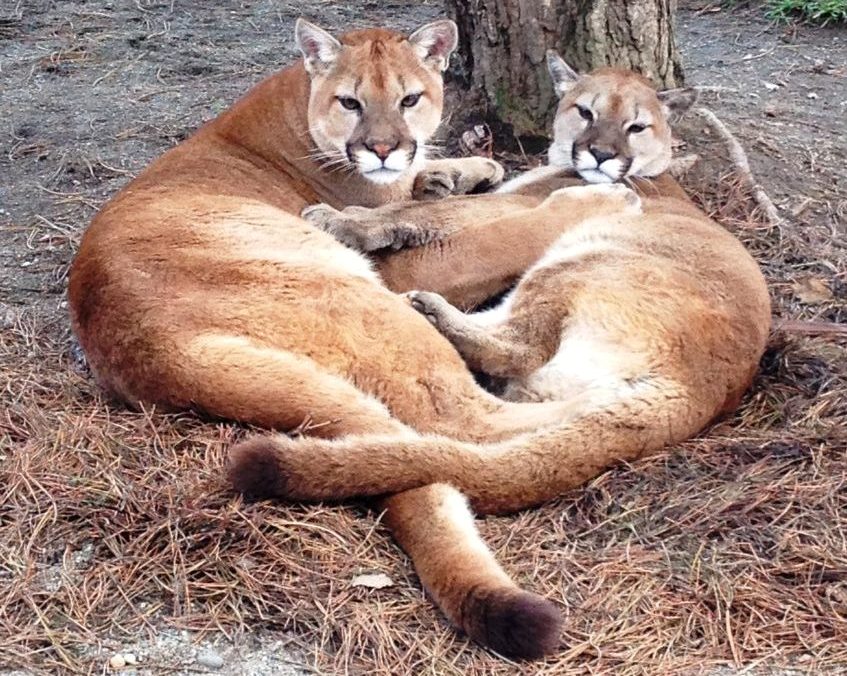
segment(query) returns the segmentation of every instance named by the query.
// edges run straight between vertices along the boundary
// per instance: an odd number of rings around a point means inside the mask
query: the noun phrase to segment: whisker
[[[347,160],[347,156],[342,154],[336,153],[317,153],[308,155],[304,158],[300,159],[310,159],[319,162],[326,160]]]
[[[340,160],[335,160],[320,164],[322,170],[328,171],[331,173],[345,167],[349,166],[351,164],[349,162]]]
[[[330,173],[335,173],[339,171],[347,171],[351,174],[355,168],[355,164],[350,162],[346,155],[342,155],[319,163],[321,169]]]

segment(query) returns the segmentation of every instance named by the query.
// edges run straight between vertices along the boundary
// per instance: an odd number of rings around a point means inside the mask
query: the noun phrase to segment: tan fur
[[[303,208],[321,200],[337,207],[353,204],[371,206],[408,199],[422,169],[418,151],[437,125],[442,103],[441,72],[455,40],[455,25],[438,21],[408,38],[383,29],[351,33],[338,42],[319,29],[301,22],[297,31],[305,60],[263,81],[225,113],[153,163],[100,211],[86,232],[70,272],[69,293],[73,326],[98,381],[111,393],[131,405],[154,404],[161,409],[193,409],[210,416],[242,421],[284,431],[310,420],[315,435],[327,436],[386,433],[414,438],[418,432],[442,434],[471,441],[505,438],[560,418],[559,404],[520,405],[502,402],[478,387],[453,346],[401,298],[382,285],[369,260],[298,217]],[[556,616],[549,604],[500,585],[472,601],[460,622],[475,636],[503,637],[503,650],[537,654],[540,643],[509,643],[510,632],[480,628],[487,608],[495,608],[502,619]],[[429,167],[437,182],[446,174],[458,189],[497,181],[503,171],[488,159],[439,160]],[[374,166],[368,148],[406,166],[391,182],[367,176]],[[391,498],[392,509],[408,512],[433,506],[427,488]],[[404,542],[424,541],[415,532],[430,533],[427,518],[402,524]],[[356,96],[362,114],[344,109],[337,96]],[[416,105],[403,112],[399,106],[410,90],[422,93]],[[584,203],[572,216],[577,221],[592,206]]]
[[[423,428],[450,431],[455,423],[500,411],[501,404],[477,388],[451,346],[381,284],[368,260],[298,217],[308,203],[376,205],[409,197],[416,174],[415,161],[390,185],[371,182],[361,172],[326,169],[316,153],[377,140],[406,145],[429,136],[437,125],[442,103],[440,72],[449,50],[433,54],[399,34],[379,29],[348,34],[328,63],[301,62],[263,81],[227,112],[157,160],[104,207],[87,230],[71,270],[69,291],[74,327],[96,376],[107,389],[128,403],[145,402],[168,408],[194,408],[209,414],[288,430],[309,417],[327,437],[352,430],[382,430],[390,415]],[[433,170],[469,166],[483,181],[492,178],[492,162],[437,161]],[[365,106],[362,116],[351,115],[337,103],[338,93],[354,93]],[[422,94],[413,114],[399,112],[398,100],[409,88]],[[314,26],[303,39],[334,40]],[[428,29],[438,37],[446,21]],[[393,137],[385,139],[388,119]]]
[[[404,288],[417,278],[459,303],[532,267],[501,307],[467,316],[435,293],[410,292],[410,302],[446,335],[471,367],[506,381],[506,396],[523,401],[557,400],[561,405],[557,422],[510,438],[472,444],[458,435],[364,434],[331,441],[270,438],[233,450],[231,476],[242,489],[290,499],[332,499],[420,491],[419,510],[407,510],[387,499],[388,519],[433,597],[456,624],[468,628],[463,603],[479,589],[507,589],[500,568],[480,552],[478,539],[436,519],[425,526],[445,483],[466,494],[478,513],[501,513],[533,506],[585,482],[616,461],[633,459],[691,437],[737,404],[753,378],[768,335],[771,311],[766,286],[755,262],[736,239],[698,210],[667,175],[650,181],[627,173],[640,166],[647,175],[667,167],[670,157],[669,111],[686,92],[660,97],[642,78],[624,71],[605,70],[597,75],[557,82],[562,94],[551,160],[590,151],[599,133],[573,110],[574,100],[587,100],[602,131],[603,151],[624,160],[610,165],[576,166],[569,160],[562,171],[538,171],[538,181],[522,180],[516,194],[504,194],[452,199],[430,205],[395,205],[372,212],[324,210],[315,220],[322,228],[346,235],[394,226],[436,231],[439,242],[392,256],[378,265],[382,276],[393,288]],[[642,195],[640,201],[626,187],[600,185],[549,191],[572,183],[574,167],[588,180],[607,182],[612,174],[627,175]],[[555,643],[536,622],[534,653],[521,638],[507,643],[515,654],[536,655]],[[625,130],[636,120],[648,120],[651,127],[637,133],[648,135],[635,144]],[[588,219],[572,220],[586,202],[594,207]],[[261,483],[247,475],[261,465]],[[521,624],[514,614],[505,623]]]

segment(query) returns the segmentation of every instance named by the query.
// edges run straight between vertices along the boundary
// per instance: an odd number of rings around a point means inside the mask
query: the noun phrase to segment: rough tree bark
[[[546,68],[545,59],[546,49],[556,49],[576,70],[587,71],[607,64],[636,69],[664,88],[682,85],[682,71],[672,29],[677,0],[448,0],[460,29],[460,70],[470,98],[467,103],[486,106],[489,118],[512,125],[514,136],[545,136],[556,100]]]

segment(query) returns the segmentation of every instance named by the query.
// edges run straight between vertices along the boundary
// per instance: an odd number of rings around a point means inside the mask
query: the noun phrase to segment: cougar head
[[[425,158],[425,144],[439,125],[443,103],[442,73],[457,42],[457,27],[452,21],[444,20],[428,24],[408,36],[384,29],[372,29],[347,33],[339,39],[301,18],[295,28],[296,40],[311,80],[308,116],[310,134],[317,148],[316,159],[328,167],[350,167],[374,183],[385,184],[392,183],[411,168],[419,166]]]
[[[667,169],[671,160],[671,131],[669,122],[678,117],[691,107],[696,99],[696,90],[689,88],[671,89],[657,92],[648,79],[632,71],[613,68],[603,68],[586,75],[579,76],[557,53],[550,51],[547,55],[548,69],[560,99],[554,123],[554,139],[549,151],[550,164],[574,169],[586,181],[592,183],[612,183],[631,176],[655,177]]]

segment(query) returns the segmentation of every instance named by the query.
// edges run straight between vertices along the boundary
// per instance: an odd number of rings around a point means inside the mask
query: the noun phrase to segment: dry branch
[[[726,144],[730,158],[735,168],[751,190],[753,197],[764,213],[769,223],[776,226],[780,225],[783,221],[776,207],[762,186],[756,181],[749,165],[746,153],[740,143],[728,128],[710,109],[703,107],[694,108],[694,112],[706,120],[708,124],[712,127]]]

